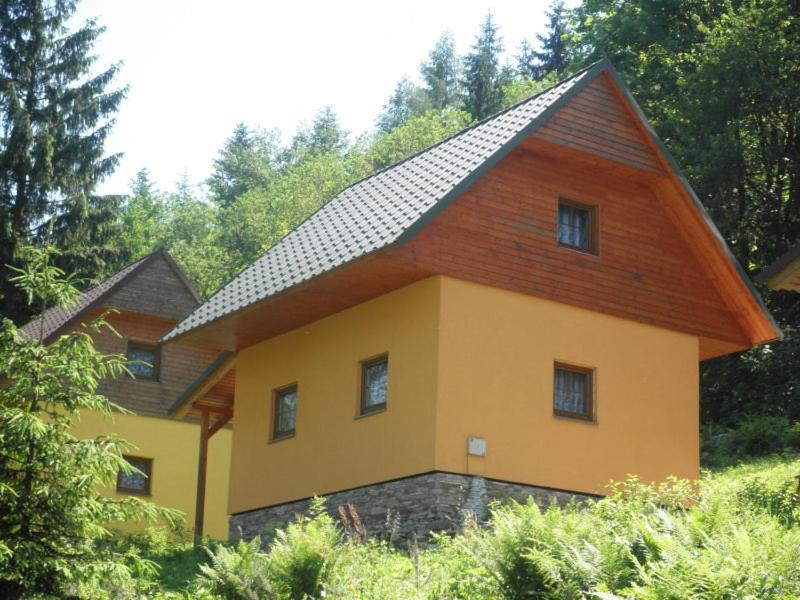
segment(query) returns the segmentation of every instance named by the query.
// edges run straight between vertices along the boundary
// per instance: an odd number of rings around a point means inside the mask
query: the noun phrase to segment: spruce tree
[[[425,91],[431,107],[440,110],[449,107],[457,107],[459,103],[459,59],[456,53],[454,39],[451,32],[445,32],[439,39],[430,53],[427,61],[421,65],[420,72],[425,84]]]
[[[0,265],[19,264],[19,250],[24,244],[48,240],[68,247],[67,264],[71,256],[83,265],[93,265],[92,255],[102,246],[110,221],[109,214],[117,211],[118,199],[92,196],[97,183],[112,172],[118,161],[118,155],[105,156],[104,144],[113,123],[112,117],[124,96],[125,89],[109,89],[119,68],[116,64],[99,73],[94,72],[93,46],[104,29],[91,20],[71,30],[67,27],[76,9],[76,0],[3,0],[0,4],[0,207]],[[19,321],[31,313],[22,296],[5,278],[0,278],[0,313]]]
[[[275,161],[278,145],[277,133],[273,132],[254,130],[242,123],[238,123],[214,162],[214,169],[208,183],[211,198],[221,206],[229,206],[240,196],[253,189],[266,187],[275,175]]]
[[[412,82],[407,77],[403,77],[398,83],[383,110],[377,120],[377,126],[379,131],[387,133],[401,126],[411,119],[425,113],[432,106],[427,92]]]
[[[490,11],[481,27],[481,31],[469,54],[465,58],[465,76],[464,80],[465,96],[465,109],[476,119],[482,119],[500,110],[503,101],[502,86],[504,75],[499,63],[503,47],[498,27],[494,22]]]
[[[548,24],[545,34],[537,34],[536,37],[542,50],[534,53],[539,71],[538,79],[549,74],[562,74],[568,66],[570,61],[569,49],[565,37],[568,31],[567,10],[563,0],[554,0],[546,12],[548,19]]]

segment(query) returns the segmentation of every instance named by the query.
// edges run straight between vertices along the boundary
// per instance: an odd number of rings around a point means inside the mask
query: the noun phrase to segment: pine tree
[[[278,142],[277,133],[250,129],[245,124],[239,123],[217,157],[214,161],[214,170],[207,183],[212,198],[221,206],[229,206],[240,196],[253,189],[266,187],[275,174],[275,160]]]
[[[116,199],[91,196],[97,183],[113,171],[118,161],[118,155],[105,156],[104,144],[113,123],[112,118],[125,94],[125,89],[109,90],[118,69],[117,64],[95,75],[93,45],[104,29],[91,20],[70,31],[67,27],[76,9],[76,0],[3,0],[0,11],[0,265],[19,264],[19,250],[24,244],[48,239],[70,250],[64,261],[70,263],[70,254],[85,265],[104,243],[102,239],[108,232],[109,215],[119,209]],[[0,278],[0,312],[18,321],[31,313],[21,294],[4,278]]]
[[[517,72],[523,79],[535,81],[541,79],[543,75],[541,66],[538,60],[536,51],[528,40],[523,40],[520,46],[520,53],[516,56]]]
[[[425,91],[431,107],[440,110],[449,107],[457,107],[459,103],[459,59],[456,53],[454,39],[451,32],[445,32],[439,39],[430,53],[427,61],[421,65],[420,72],[425,84]]]
[[[548,25],[545,34],[537,34],[536,37],[540,44],[542,50],[534,53],[539,71],[538,79],[550,74],[562,74],[568,66],[570,61],[569,51],[565,37],[568,31],[567,10],[563,0],[554,0],[546,12],[548,19]]]
[[[387,133],[401,126],[411,119],[421,115],[431,108],[430,100],[426,91],[413,83],[407,77],[403,77],[398,83],[377,121],[378,130],[382,132]]]
[[[498,27],[494,23],[491,13],[487,13],[487,17],[481,27],[481,31],[471,51],[465,58],[465,76],[464,80],[465,96],[465,109],[476,119],[482,119],[498,111],[502,106],[502,83],[501,78],[502,72],[499,62],[503,47]]]

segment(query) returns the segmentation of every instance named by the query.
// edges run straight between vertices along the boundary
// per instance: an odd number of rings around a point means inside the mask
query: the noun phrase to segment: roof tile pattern
[[[46,340],[55,333],[71,319],[83,311],[91,304],[112,290],[117,285],[138,269],[151,256],[148,256],[129,265],[106,279],[96,286],[80,294],[73,305],[67,308],[56,306],[48,309],[21,328],[22,335],[29,339],[38,339],[40,334],[40,325],[42,318],[44,322],[44,339]]]
[[[581,80],[590,77],[591,69],[587,69],[535,96],[464,130],[442,142],[350,186],[317,211],[164,336],[165,341],[249,306],[328,271],[393,243],[425,214],[494,155],[508,145],[538,117]]]

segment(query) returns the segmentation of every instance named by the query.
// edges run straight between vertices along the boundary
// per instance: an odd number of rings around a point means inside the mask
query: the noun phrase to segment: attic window
[[[127,349],[128,368],[136,379],[140,379],[157,381],[159,376],[159,358],[158,347],[155,345],[129,341]]]
[[[596,211],[594,207],[559,200],[558,207],[558,215],[557,238],[559,245],[590,253],[596,253]]]

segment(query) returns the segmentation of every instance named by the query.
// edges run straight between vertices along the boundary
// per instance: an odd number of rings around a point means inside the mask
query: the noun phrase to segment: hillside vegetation
[[[796,477],[800,471],[800,459],[796,455],[761,459],[704,475],[698,489],[679,480],[654,488],[632,480],[612,486],[610,497],[585,506],[538,508],[534,503],[497,506],[485,528],[468,522],[463,535],[434,537],[428,547],[412,544],[401,550],[379,541],[363,541],[360,528],[344,528],[318,506],[313,517],[301,519],[272,534],[269,553],[261,553],[258,541],[226,545],[212,544],[207,551],[193,550],[189,545],[171,542],[162,530],[118,540],[117,545],[163,566],[143,574],[136,582],[102,592],[117,599],[139,593],[162,598],[285,599],[318,598],[355,599],[596,599],[630,598],[641,599],[800,598],[800,508]]]

